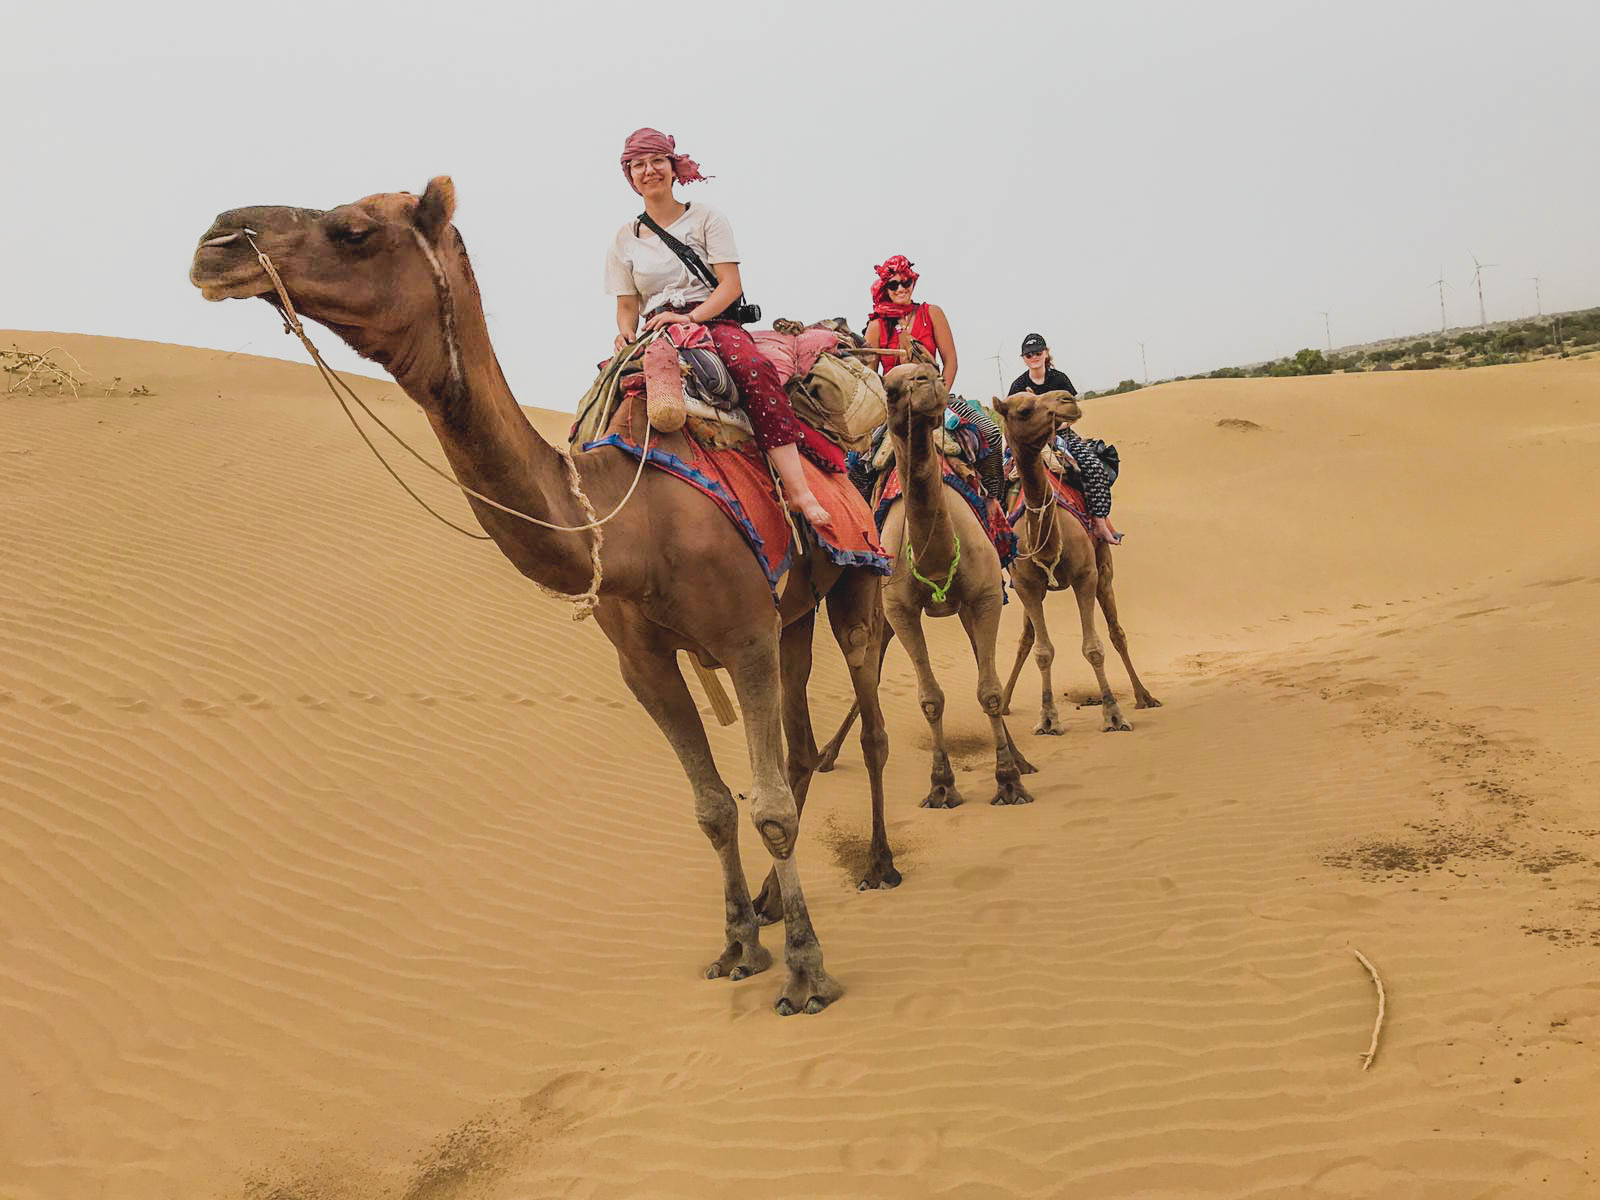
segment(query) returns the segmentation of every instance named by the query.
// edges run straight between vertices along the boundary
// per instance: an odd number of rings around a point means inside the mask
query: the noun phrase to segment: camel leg
[[[956,786],[945,743],[943,727],[944,695],[932,671],[930,654],[921,625],[922,614],[919,608],[904,612],[886,604],[888,619],[910,655],[917,675],[920,706],[929,724],[933,747],[930,791],[920,804],[926,808],[952,808],[964,802]]]
[[[838,754],[845,738],[860,713],[860,702],[856,699],[833,737],[822,749],[821,756],[816,769],[819,772],[831,772],[836,764]],[[881,670],[883,661],[893,634],[886,621],[882,621],[882,639],[878,657],[878,677],[881,681]],[[881,583],[875,575],[873,580],[878,581],[881,595]]]
[[[1003,805],[1032,803],[1033,798],[1022,785],[1018,755],[1001,715],[1002,690],[995,661],[999,622],[1000,601],[997,595],[992,598],[986,596],[974,604],[963,604],[959,610],[959,616],[971,644],[978,667],[978,702],[990,721],[996,752],[996,793],[990,804]]]
[[[1027,614],[1025,634],[1036,635],[1034,655],[1042,680],[1042,696],[1039,722],[1034,730],[1034,734],[1058,736],[1066,732],[1055,703],[1052,679],[1054,648],[1049,633],[1044,611],[1046,592],[1041,585],[1043,581],[1030,576],[1019,577],[1013,574],[1014,589]],[[1019,648],[1019,653],[1006,694],[1007,700],[1023,661],[1026,643],[1031,637],[1025,637]]]
[[[785,775],[795,801],[797,818],[802,814],[818,753],[811,724],[806,690],[813,662],[812,648],[815,617],[814,609],[797,618],[783,629],[779,642],[782,718],[786,748]],[[754,903],[759,924],[772,925],[783,918],[783,908],[775,866],[770,871]]]
[[[883,775],[888,756],[888,735],[878,693],[882,662],[889,640],[880,631],[886,627],[881,608],[881,583],[878,577],[863,571],[848,572],[827,596],[827,612],[834,635],[845,657],[862,718],[861,746],[868,772],[871,801],[871,837],[867,868],[858,886],[861,890],[898,887],[902,878],[894,863],[886,832]]]
[[[782,683],[776,638],[758,638],[737,653],[717,654],[729,670],[743,717],[752,774],[751,819],[773,859],[780,891],[785,927],[785,959],[789,976],[774,1006],[779,1015],[819,1012],[842,994],[842,988],[825,970],[822,951],[806,906],[796,859],[799,813],[786,776],[779,695]]]
[[[1034,626],[1031,618],[1025,617],[1015,660],[1004,690],[1002,700],[1002,715],[1010,715],[1012,697],[1021,672],[1032,648],[1035,638]],[[1012,577],[1013,588],[1021,596],[1021,589],[1017,575],[1014,571]]]
[[[636,646],[618,647],[621,672],[627,685],[659,727],[681,763],[694,791],[697,822],[710,840],[722,868],[725,899],[725,948],[705,970],[706,979],[725,977],[738,980],[771,966],[771,954],[760,944],[759,931],[740,857],[737,826],[738,810],[731,793],[717,771],[698,711],[673,654]]]
[[[1160,707],[1162,703],[1149,693],[1136,673],[1128,649],[1125,633],[1119,622],[1113,586],[1112,549],[1103,543],[1097,543],[1098,599],[1107,622],[1110,640],[1124,663],[1136,697],[1136,709]]]
[[[1098,573],[1093,567],[1087,567],[1072,577],[1071,584],[1079,609],[1082,634],[1082,653],[1095,672],[1100,689],[1104,721],[1103,731],[1129,731],[1131,726],[1124,717],[1112,692],[1105,672],[1103,647],[1095,628],[1095,607],[1098,591]]]

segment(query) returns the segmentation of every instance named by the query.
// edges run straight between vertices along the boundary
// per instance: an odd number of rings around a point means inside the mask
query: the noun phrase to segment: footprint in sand
[[[302,694],[296,698],[298,703],[304,707],[316,711],[329,711],[333,706],[331,701],[308,694]]]
[[[46,695],[41,698],[41,704],[55,712],[65,715],[73,715],[82,711],[81,706],[66,697],[57,695]]]
[[[1175,895],[1179,890],[1178,885],[1170,877],[1162,876],[1157,878],[1156,882],[1158,887],[1165,893],[1169,895]]]
[[[150,703],[138,697],[118,695],[108,697],[115,707],[122,710],[138,713],[150,712],[151,708]]]
[[[845,1058],[827,1057],[812,1060],[802,1067],[797,1081],[802,1088],[830,1091],[836,1091],[850,1086],[858,1082],[868,1074],[867,1067],[857,1060]]]
[[[427,707],[431,707],[436,706],[439,702],[437,697],[427,693],[413,691],[406,694],[408,699]]]
[[[916,1023],[944,1020],[954,1016],[959,1008],[958,998],[947,992],[924,992],[903,997],[893,1005],[892,1012],[897,1020]]]
[[[607,1075],[603,1070],[570,1072],[557,1075],[537,1091],[524,1097],[520,1106],[529,1115],[552,1113],[565,1124],[593,1117],[615,1107],[625,1090],[620,1081]]]
[[[880,1173],[908,1174],[930,1166],[937,1156],[939,1137],[933,1130],[908,1129],[880,1132],[848,1142],[843,1149],[843,1160],[846,1168],[858,1174]]]
[[[347,690],[348,696],[363,703],[374,705],[383,705],[385,702],[382,696],[374,692],[361,690]]]
[[[185,710],[194,714],[214,717],[225,715],[225,708],[222,704],[211,702],[196,698],[186,698],[181,701],[181,707]]]
[[[1013,872],[1010,867],[995,865],[986,865],[966,869],[956,874],[952,882],[956,890],[966,892],[986,890],[999,886],[1011,878]]]
[[[266,710],[272,707],[270,701],[265,697],[257,693],[247,692],[236,695],[235,699],[241,704],[250,709],[257,710]]]
[[[0,704],[5,704],[14,702],[16,698],[13,692],[7,691],[0,691]]]

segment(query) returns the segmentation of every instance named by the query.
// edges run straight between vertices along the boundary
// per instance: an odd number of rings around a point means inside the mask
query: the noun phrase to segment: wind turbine
[[[1325,328],[1325,333],[1327,341],[1327,348],[1329,356],[1332,356],[1331,333],[1331,328],[1329,324],[1329,311],[1317,310],[1324,316]]]
[[[1001,363],[1005,345],[1001,344],[994,355],[988,357],[995,365],[997,381],[997,395],[1003,395],[1005,390]]]
[[[1542,297],[1540,289],[1540,277],[1530,277],[1535,284],[1536,292],[1536,316],[1542,316]]]
[[[1145,343],[1141,340],[1139,343],[1141,355],[1141,361],[1143,381],[1147,386],[1149,382],[1147,361],[1145,354]]]
[[[1445,333],[1447,328],[1444,298],[1443,292],[1446,285],[1443,275],[1443,270],[1441,265],[1440,277],[1434,282],[1438,288],[1439,299],[1441,314],[1441,334]]]
[[[1482,270],[1496,266],[1499,264],[1482,264],[1469,251],[1469,256],[1473,259],[1475,266],[1474,275],[1472,281],[1476,286],[1480,303],[1480,328],[1486,328],[1486,314],[1484,304],[1481,277]]]

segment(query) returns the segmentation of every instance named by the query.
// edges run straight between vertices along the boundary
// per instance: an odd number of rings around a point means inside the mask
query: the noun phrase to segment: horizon
[[[637,208],[615,165],[622,136],[641,123],[667,130],[713,179],[679,194],[729,213],[751,297],[772,317],[864,319],[873,263],[906,252],[923,276],[916,298],[946,308],[961,359],[956,391],[980,397],[1020,373],[1019,340],[1037,329],[1082,390],[1261,362],[1326,345],[1323,311],[1338,349],[1401,337],[1437,322],[1439,265],[1445,264],[1447,315],[1477,312],[1471,255],[1483,262],[1489,324],[1535,316],[1537,275],[1545,314],[1591,304],[1600,274],[1600,237],[1588,215],[1600,168],[1578,145],[1578,115],[1600,106],[1600,84],[1581,53],[1600,31],[1600,11],[1567,4],[1527,21],[1482,3],[1446,14],[1355,5],[1329,27],[1317,6],[1241,3],[1207,13],[1160,5],[1082,14],[1030,3],[991,7],[980,24],[961,5],[931,5],[915,25],[842,8],[713,6],[705,23],[619,39],[617,15],[459,9],[452,38],[418,41],[411,33],[433,9],[402,3],[377,27],[350,8],[288,4],[284,19],[315,12],[315,39],[275,38],[271,63],[259,60],[249,22],[187,2],[163,6],[173,32],[154,37],[147,14],[117,13],[70,31],[71,14],[31,11],[12,24],[28,55],[0,84],[29,156],[20,214],[0,234],[0,325],[176,342],[296,360],[301,348],[254,306],[207,306],[182,277],[195,241],[218,210],[261,202],[330,207],[378,190],[419,190],[432,174],[452,174],[498,354],[524,403],[570,412],[609,348],[612,308],[599,283],[608,238]],[[715,60],[725,102],[706,106],[702,82],[645,103],[591,70],[599,52],[628,80],[691,78],[683,64]],[[197,105],[193,79],[232,81],[222,100]],[[372,369],[342,346],[322,346],[338,368]],[[1495,49],[1471,82],[1461,67],[1485,40]],[[108,288],[106,281],[108,189],[117,198]],[[802,12],[820,33],[791,37]],[[834,20],[846,19],[859,38],[837,38]],[[1040,70],[1017,69],[1041,45]],[[405,120],[383,120],[385,95]]]

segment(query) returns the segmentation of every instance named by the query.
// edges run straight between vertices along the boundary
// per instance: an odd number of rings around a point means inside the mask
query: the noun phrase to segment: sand
[[[1101,734],[1095,708],[1068,708],[1066,737],[1033,737],[1038,675],[1027,668],[1012,726],[1038,766],[1032,807],[923,812],[928,742],[903,652],[887,663],[890,828],[907,881],[897,892],[855,893],[848,867],[867,827],[864,775],[854,743],[812,791],[799,860],[828,963],[848,994],[821,1017],[774,1017],[775,975],[708,984],[698,973],[721,945],[719,876],[674,759],[620,682],[610,645],[485,548],[431,522],[374,464],[308,367],[241,355],[82,336],[0,332],[0,345],[65,346],[99,377],[149,387],[152,396],[0,397],[0,1194],[9,1200],[205,1196],[284,1200],[691,1196],[1573,1197],[1600,1194],[1600,799],[1600,508],[1600,363],[1592,359],[1454,372],[1183,383],[1087,404],[1083,430],[1120,445],[1118,595],[1140,671],[1165,707],[1130,714],[1132,733]],[[976,801],[989,774],[971,659],[953,622],[932,627],[963,788]],[[1080,697],[1091,682],[1064,601],[1052,600],[1059,685]],[[821,642],[812,702],[823,727],[844,711],[848,686]],[[1389,989],[1382,1047],[1366,1073],[1375,991],[1353,948],[1371,957]],[[388,382],[360,384],[403,429],[427,438],[422,417]],[[735,791],[749,775],[738,727],[711,735]],[[1021,611],[1011,604],[1001,638],[1009,662]],[[420,481],[453,514],[465,505]],[[550,435],[568,418],[533,414]]]

